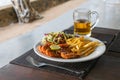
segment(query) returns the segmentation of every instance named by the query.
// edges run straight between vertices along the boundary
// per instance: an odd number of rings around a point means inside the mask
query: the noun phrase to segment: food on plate
[[[55,44],[60,44],[65,43],[67,39],[74,37],[75,36],[71,34],[67,34],[63,32],[53,32],[45,34],[45,36],[42,40],[42,44],[45,44],[47,42]]]
[[[63,32],[52,32],[44,35],[46,36],[43,38],[41,43],[37,48],[39,52],[51,57],[54,57],[68,59],[82,57],[90,55],[91,53],[95,51],[95,49],[101,44],[97,41],[92,41],[88,39],[90,38],[86,38],[82,36],[78,37],[79,36],[75,36],[72,34],[67,34]]]

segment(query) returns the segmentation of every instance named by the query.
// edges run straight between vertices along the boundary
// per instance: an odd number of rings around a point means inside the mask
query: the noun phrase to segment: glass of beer
[[[92,11],[88,9],[76,9],[73,13],[74,27],[74,34],[78,36],[82,35],[83,36],[90,36],[91,35],[91,31],[95,26],[98,22],[99,20],[99,15],[96,11]]]

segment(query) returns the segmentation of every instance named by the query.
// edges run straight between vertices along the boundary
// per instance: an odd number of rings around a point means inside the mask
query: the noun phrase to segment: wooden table
[[[64,74],[52,71],[40,70],[35,69],[21,66],[12,64],[9,64],[5,66],[0,69],[0,80],[79,80],[79,78],[74,76],[69,75],[65,74],[67,75]],[[112,69],[109,64],[107,67],[106,63],[102,62],[104,63],[99,65],[101,65],[100,68],[100,70],[96,70],[98,69],[96,68],[100,66],[95,66],[96,67],[92,69],[90,73],[86,76],[85,80],[116,80],[120,78],[120,74],[119,73],[120,70],[117,66],[116,69],[112,70]],[[120,31],[120,30],[107,29],[101,28],[95,28],[94,32],[104,33],[105,35],[105,33],[110,34],[118,34]],[[120,53],[115,52],[111,52],[111,54],[108,50],[107,54],[103,54],[105,55],[117,58],[120,58]],[[104,74],[108,72],[105,71],[107,71],[110,70],[109,73],[110,74]],[[118,66],[120,66],[119,63],[120,65],[120,61],[118,61]],[[107,69],[105,68],[108,67]],[[104,75],[101,75],[102,74]],[[113,75],[115,76],[112,76]]]

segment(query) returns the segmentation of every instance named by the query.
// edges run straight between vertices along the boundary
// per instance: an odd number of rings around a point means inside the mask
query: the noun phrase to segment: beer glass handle
[[[99,16],[98,12],[94,11],[91,11],[89,15],[89,19],[91,22],[91,29],[93,29],[98,22],[99,20]]]

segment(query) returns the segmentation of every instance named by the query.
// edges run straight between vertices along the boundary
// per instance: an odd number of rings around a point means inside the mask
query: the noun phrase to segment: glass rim
[[[92,11],[90,9],[86,8],[77,8],[79,9],[75,9],[74,12],[87,12]]]

